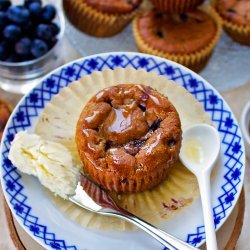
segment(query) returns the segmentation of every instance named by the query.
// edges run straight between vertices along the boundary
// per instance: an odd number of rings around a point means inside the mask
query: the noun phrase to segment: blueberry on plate
[[[31,3],[40,3],[41,6],[42,2],[41,0],[25,0],[24,2],[24,6],[28,8]]]
[[[32,2],[34,3],[30,3],[29,8],[28,6],[29,11],[32,16],[38,17],[40,16],[42,12],[42,8],[41,3],[37,2]]]
[[[50,25],[50,26],[52,30],[53,36],[56,36],[60,31],[60,30],[59,26],[55,23],[52,22]]]
[[[30,54],[31,47],[31,43],[32,43],[31,39],[27,37],[23,37],[25,38],[21,38],[15,45],[15,50],[16,54],[17,54],[21,56],[25,56]]]
[[[0,59],[1,61],[6,60],[7,56],[8,58],[9,53],[9,49],[7,41],[1,41],[0,44]]]
[[[7,16],[9,20],[15,23],[19,24],[24,23],[28,21],[30,16],[29,12],[25,7],[21,6],[11,6],[7,11]]]
[[[17,41],[21,35],[21,28],[18,26],[13,24],[9,24],[11,25],[6,26],[3,31],[3,36],[7,39],[11,41]]]
[[[37,37],[42,39],[46,41],[48,41],[52,39],[53,35],[53,30],[51,26],[47,24],[40,24],[37,26],[36,33]]]
[[[6,15],[3,11],[0,11],[0,31],[4,29],[4,28],[8,23],[8,19]],[[1,3],[1,0],[0,1]]]
[[[32,41],[31,50],[31,54],[36,58],[40,57],[47,53],[48,52],[48,48],[47,44],[43,41],[39,39],[34,39],[33,43]]]
[[[11,4],[10,0],[0,0],[0,11],[6,11],[11,5]]]
[[[43,8],[42,13],[42,20],[45,22],[51,22],[54,18],[56,14],[56,10],[54,6],[50,4],[47,5],[46,4]]]

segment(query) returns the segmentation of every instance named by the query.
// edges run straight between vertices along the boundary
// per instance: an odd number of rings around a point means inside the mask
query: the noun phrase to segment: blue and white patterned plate
[[[219,166],[216,171],[212,187],[212,201],[215,225],[217,229],[221,227],[230,214],[238,199],[243,183],[245,168],[245,158],[244,147],[240,129],[231,110],[221,96],[212,86],[199,76],[186,68],[175,63],[158,57],[136,53],[124,53],[109,53],[96,55],[77,60],[57,69],[47,76],[41,83],[22,99],[14,111],[6,127],[1,146],[1,181],[5,196],[13,214],[22,227],[37,241],[43,246],[49,249],[73,250],[94,249],[164,249],[161,245],[141,231],[129,232],[113,232],[90,230],[81,227],[69,219],[56,208],[47,194],[35,178],[20,173],[11,163],[8,159],[8,155],[11,142],[18,131],[26,130],[32,132],[40,113],[53,96],[70,83],[84,75],[107,68],[113,69],[117,67],[124,67],[131,66],[136,69],[141,68],[155,72],[168,78],[185,87],[203,106],[205,110],[210,116],[220,134],[221,142],[221,153],[219,159]],[[163,224],[161,228],[195,246],[199,246],[204,242],[205,236],[200,198],[191,205]]]

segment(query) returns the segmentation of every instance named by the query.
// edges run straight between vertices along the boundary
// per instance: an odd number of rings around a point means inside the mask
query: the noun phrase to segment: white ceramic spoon
[[[180,158],[183,164],[192,172],[196,175],[198,181],[203,209],[204,225],[205,223],[206,240],[207,250],[218,250],[217,245],[212,208],[211,202],[210,176],[214,165],[218,157],[220,149],[220,141],[219,134],[217,130],[211,126],[204,124],[199,124],[189,128],[183,133],[183,137],[182,146],[180,154]]]

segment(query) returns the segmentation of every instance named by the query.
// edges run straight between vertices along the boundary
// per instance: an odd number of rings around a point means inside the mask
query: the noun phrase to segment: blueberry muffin
[[[169,170],[178,159],[182,136],[181,125],[178,113],[168,99],[150,87],[142,85],[123,84],[104,89],[91,98],[83,110],[78,121],[76,131],[76,142],[79,154],[84,166],[84,171],[93,181],[104,189],[120,193],[125,192],[138,192],[153,188],[166,178]]]
[[[195,71],[200,71],[205,66],[213,51],[221,32],[221,23],[219,18],[213,9],[205,5],[203,9],[198,9],[187,13],[177,14],[173,14],[171,15],[154,9],[146,11],[136,18],[135,19],[133,25],[133,31],[135,40],[139,51],[142,52],[159,56],[175,61],[186,66]]]
[[[250,45],[250,1],[248,0],[215,0],[214,3],[216,9],[223,20],[224,28],[225,30],[232,39],[242,44],[249,45]]]
[[[150,0],[154,7],[161,11],[163,11],[169,13],[183,13],[188,11],[193,10],[203,3],[205,1],[203,0]]]
[[[90,35],[98,37],[109,37],[114,35],[120,32],[132,19],[137,13],[142,0],[73,0],[63,0],[64,11],[67,17],[72,24],[80,30]]]
[[[0,101],[0,140],[1,142],[3,132],[6,124],[11,114],[11,110],[10,107],[5,101],[1,100]]]

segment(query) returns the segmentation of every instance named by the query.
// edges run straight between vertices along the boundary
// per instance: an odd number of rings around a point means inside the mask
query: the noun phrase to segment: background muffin
[[[203,6],[203,8],[186,13],[172,15],[152,9],[147,11],[135,18],[133,25],[133,31],[136,43],[139,51],[163,57],[175,61],[184,65],[195,71],[200,71],[206,64],[214,48],[221,33],[221,23],[219,18],[215,11],[210,6]]]
[[[138,10],[140,4],[142,0],[99,0],[63,0],[64,11],[67,17],[72,24],[82,31],[90,35],[98,37],[107,37],[112,36],[120,32],[132,19],[136,14]]]
[[[11,114],[11,109],[9,105],[4,101],[0,99],[0,140],[1,142],[3,132],[6,124]]]
[[[248,0],[215,0],[217,1],[213,1],[213,3],[220,16],[222,17],[225,30],[231,38],[237,42],[242,43],[240,44],[250,45],[250,1]]]
[[[204,0],[150,0],[151,2],[158,10],[163,11],[170,13],[183,13],[188,11],[193,10],[204,2]]]
[[[96,94],[86,105],[81,114],[77,124],[76,135],[76,142],[79,154],[83,162],[85,173],[95,182],[99,185],[108,190],[118,192],[138,192],[153,188],[166,178],[169,168],[177,161],[181,143],[181,126],[178,113],[168,99],[151,88],[143,85],[118,85],[103,90]]]

